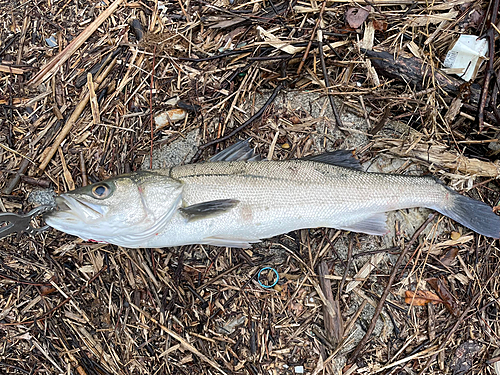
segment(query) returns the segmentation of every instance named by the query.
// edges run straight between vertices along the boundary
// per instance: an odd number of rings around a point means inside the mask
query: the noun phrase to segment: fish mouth
[[[62,194],[56,198],[57,209],[52,213],[62,218],[73,219],[79,219],[85,222],[103,218],[107,211],[107,207],[82,200],[66,194]]]

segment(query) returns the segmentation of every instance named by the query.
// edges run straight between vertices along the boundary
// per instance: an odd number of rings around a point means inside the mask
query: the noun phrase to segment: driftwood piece
[[[391,139],[381,139],[376,142],[374,147],[387,150],[393,154],[402,157],[408,157],[424,161],[430,164],[434,164],[440,167],[470,175],[497,178],[500,176],[500,165],[499,161],[493,162],[485,161],[474,158],[467,157],[455,152],[445,151],[449,148],[447,146],[434,143],[433,144],[417,143],[412,144],[405,140]]]
[[[342,317],[340,312],[339,301],[334,299],[330,280],[324,277],[324,276],[329,274],[329,269],[325,262],[321,262],[318,267],[318,272],[321,290],[322,290],[325,297],[332,305],[335,316],[332,316],[331,311],[327,306],[323,306],[323,315],[325,330],[327,337],[332,343],[337,344],[342,340],[343,334],[343,326]]]
[[[23,74],[27,71],[25,69],[17,68],[18,67],[13,67],[9,65],[4,65],[0,64],[0,72],[15,74]]]
[[[429,75],[432,71],[431,67],[420,59],[413,57],[407,57],[399,56],[395,58],[391,53],[384,52],[364,50],[365,54],[369,57],[371,61],[378,73],[386,77],[400,80],[415,86],[419,90],[426,88],[422,85],[424,77]],[[448,93],[456,96],[460,94],[460,88],[465,83],[464,81],[450,76],[435,69],[434,76],[436,84],[443,90]],[[479,103],[480,95],[480,86],[473,83],[470,87],[470,102],[474,104]]]

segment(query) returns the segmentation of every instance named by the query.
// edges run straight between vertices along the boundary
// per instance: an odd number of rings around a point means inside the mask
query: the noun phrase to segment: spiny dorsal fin
[[[249,143],[252,138],[248,138],[248,139],[240,141],[234,144],[210,158],[209,162],[226,161],[258,161],[262,159],[261,155],[256,154],[253,148],[250,147]]]
[[[358,159],[355,158],[352,151],[346,150],[338,150],[336,151],[328,152],[317,155],[309,156],[301,158],[301,160],[305,160],[319,162],[338,166],[348,168],[359,170],[363,170],[363,169]]]
[[[215,216],[223,213],[228,211],[236,206],[239,202],[238,200],[228,199],[219,199],[221,200],[216,200],[204,202],[185,207],[180,209],[183,215],[187,217],[189,221],[192,221],[206,218]]]

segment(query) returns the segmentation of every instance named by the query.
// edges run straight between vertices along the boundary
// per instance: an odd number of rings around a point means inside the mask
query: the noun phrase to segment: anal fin
[[[382,236],[388,233],[388,231],[386,223],[387,217],[386,213],[377,213],[370,216],[366,217],[359,221],[349,225],[342,226],[340,229],[356,232],[364,233],[372,235],[378,235]]]
[[[245,239],[225,237],[220,237],[214,236],[212,237],[208,237],[203,240],[203,243],[209,245],[225,247],[240,248],[249,248],[252,246],[249,244],[260,242],[260,239]]]

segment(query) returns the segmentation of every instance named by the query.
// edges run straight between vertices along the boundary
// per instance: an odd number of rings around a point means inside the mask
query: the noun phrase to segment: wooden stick
[[[489,26],[484,37],[488,38],[489,53],[489,57],[482,90],[481,94],[481,98],[479,103],[478,116],[479,132],[481,133],[484,128],[484,110],[487,101],[489,89],[491,78],[494,72],[494,54],[495,32],[492,27],[496,22],[500,1],[498,0],[494,0],[493,4],[491,8],[491,15],[490,20],[486,22]]]
[[[323,317],[326,336],[331,343],[338,344],[342,339],[344,334],[342,316],[340,312],[339,301],[334,298],[330,279],[325,278],[324,276],[329,274],[329,269],[325,261],[322,261],[318,267],[318,271],[320,286],[325,298],[329,301],[333,308],[334,316],[325,304],[323,307]]]
[[[87,75],[87,82],[89,93],[89,98],[93,120],[93,125],[98,125],[100,122],[100,117],[98,101],[95,91],[95,86],[93,81],[92,74],[89,72]]]
[[[8,65],[0,65],[0,72],[15,74],[24,74],[25,72],[26,71],[20,68],[16,68]]]
[[[83,111],[90,99],[90,94],[88,90],[84,97],[74,110],[72,114],[56,138],[51,148],[40,165],[38,172],[43,172],[56,152],[58,148],[71,130],[76,121]],[[94,82],[94,89],[97,90],[102,82],[113,68],[116,62],[116,57],[103,72],[98,76]]]
[[[302,58],[297,71],[297,75],[301,75],[300,74],[303,68],[305,61],[306,61],[310,51],[311,46],[315,36],[316,36],[316,30],[317,30],[322,18],[322,16],[326,6],[326,1],[325,1],[320,11],[320,13],[317,21],[313,30],[308,44],[303,57]]]
[[[39,73],[34,76],[28,83],[29,86],[36,86],[52,76],[72,55],[101,25],[118,7],[123,0],[116,0],[104,11],[80,34],[62,51],[41,69]]]

